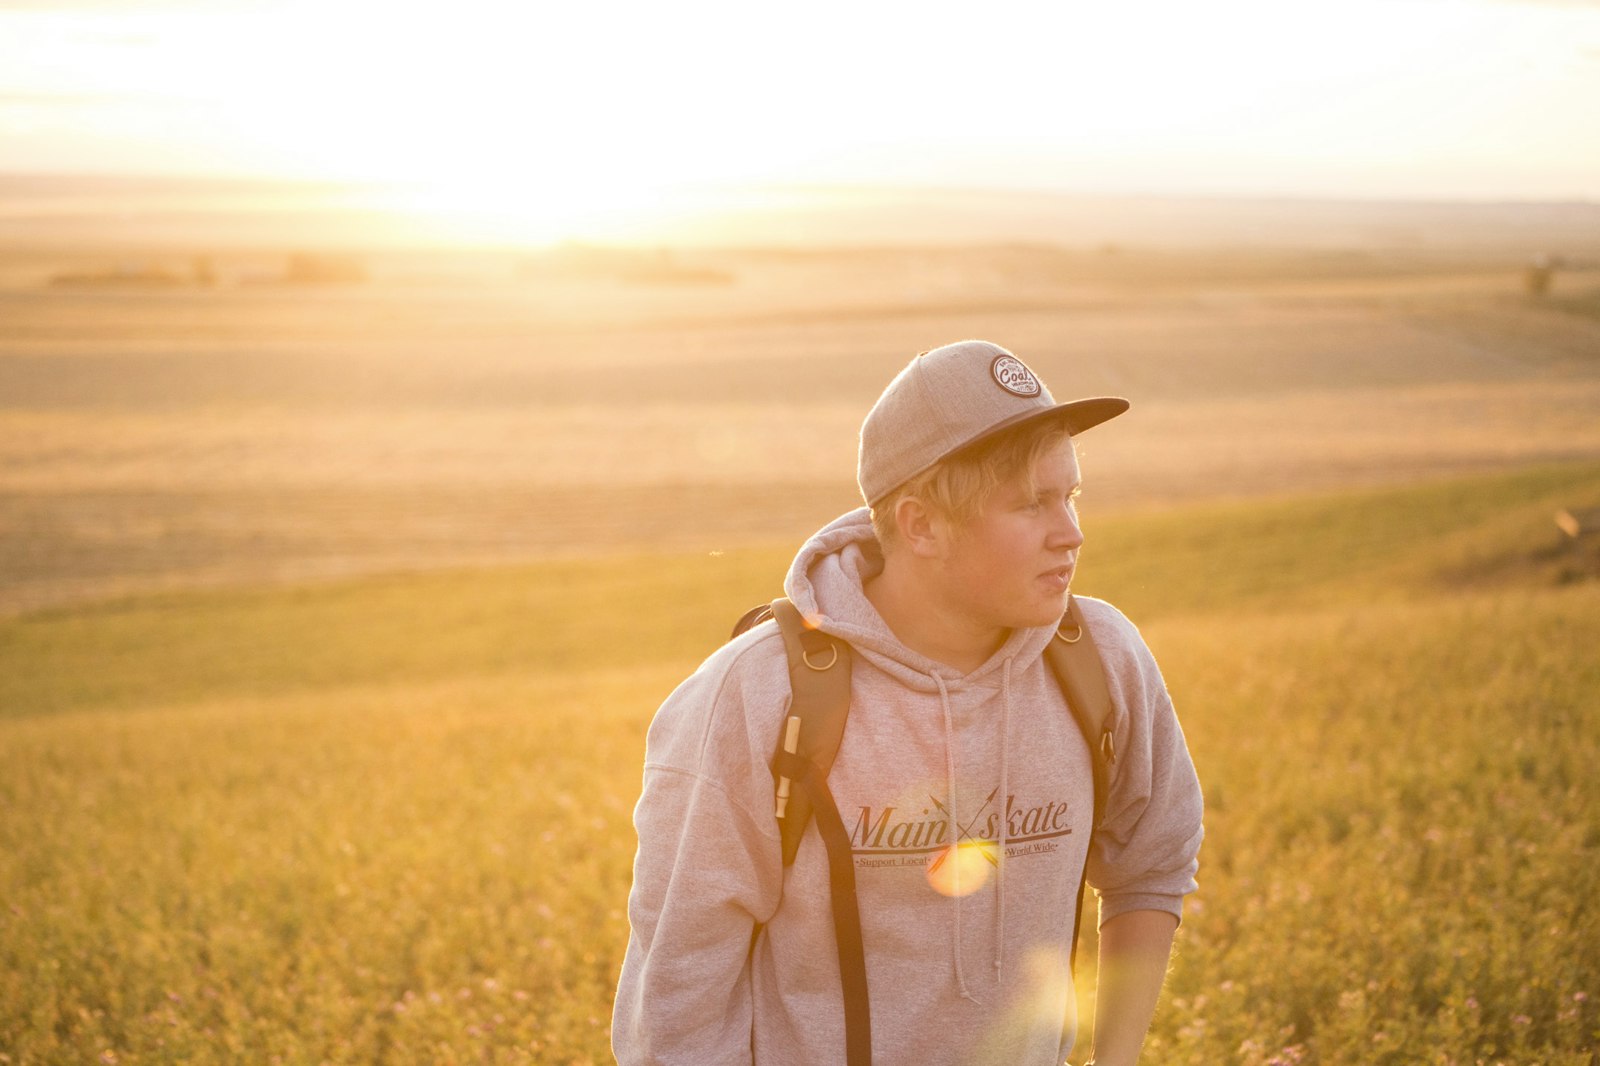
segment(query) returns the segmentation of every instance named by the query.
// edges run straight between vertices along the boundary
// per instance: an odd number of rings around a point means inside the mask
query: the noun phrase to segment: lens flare
[[[934,890],[948,897],[961,897],[977,891],[987,883],[998,862],[994,841],[967,840],[935,851],[930,857],[926,870],[927,881]]]

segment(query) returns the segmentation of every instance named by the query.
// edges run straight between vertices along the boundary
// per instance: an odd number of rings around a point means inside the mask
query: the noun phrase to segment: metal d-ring
[[[1081,624],[1074,624],[1072,635],[1068,636],[1061,628],[1073,615],[1073,597],[1069,592],[1067,605],[1068,609],[1063,615],[1062,622],[1058,627],[1054,637],[1069,645],[1079,643],[1083,635],[1083,628]]]
[[[802,660],[807,667],[818,672],[823,672],[833,667],[838,659],[838,646],[830,641],[828,647],[832,655],[829,662],[824,665],[816,665],[810,659],[810,652],[802,651]]]

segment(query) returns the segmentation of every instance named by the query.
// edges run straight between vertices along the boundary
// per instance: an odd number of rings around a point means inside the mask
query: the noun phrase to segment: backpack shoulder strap
[[[787,598],[778,598],[769,607],[784,639],[792,692],[791,703],[779,736],[778,751],[797,755],[817,767],[820,779],[826,780],[841,742],[850,706],[851,652],[847,643],[816,630]],[[784,865],[792,865],[805,829],[814,811],[806,791],[793,789],[794,782],[775,767],[776,796],[775,811],[780,827]]]
[[[1068,608],[1045,652],[1045,657],[1058,682],[1089,750],[1093,776],[1093,810],[1090,834],[1090,849],[1104,816],[1116,756],[1113,732],[1113,707],[1102,662],[1092,636],[1075,599],[1069,599]],[[1087,853],[1078,888],[1070,957],[1072,969],[1075,973],[1087,876]]]
[[[780,827],[784,866],[792,865],[807,824],[814,819],[828,856],[830,889],[845,1019],[846,1066],[871,1066],[871,1024],[864,948],[849,836],[826,783],[842,738],[850,703],[851,657],[849,645],[816,629],[789,600],[780,597],[767,609],[777,622],[784,641],[792,695],[772,764],[776,787],[775,811]],[[766,619],[761,608],[741,619],[741,629]],[[753,953],[762,933],[759,925],[752,931],[751,948]]]
[[[1094,828],[1098,828],[1104,816],[1106,798],[1116,757],[1113,729],[1113,706],[1101,660],[1091,632],[1084,620],[1077,602],[1073,598],[1044,654],[1067,700],[1069,707],[1090,751],[1094,780]]]

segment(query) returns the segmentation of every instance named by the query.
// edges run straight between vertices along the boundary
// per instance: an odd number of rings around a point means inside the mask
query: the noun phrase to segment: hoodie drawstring
[[[994,935],[996,982],[1003,985],[1004,969],[1006,890],[1005,864],[1009,835],[1009,721],[1012,708],[1011,676],[1013,659],[1004,660],[1002,675],[1002,704],[999,728],[1000,758],[1000,814],[996,864],[997,898]],[[942,677],[935,672],[932,676],[939,690],[945,730],[946,782],[948,800],[946,815],[950,848],[947,860],[956,863],[956,876],[960,877],[958,826],[956,815],[958,804],[954,755],[954,729],[949,691]],[[952,900],[954,911],[952,950],[958,993],[973,1003],[981,1002],[972,995],[965,982],[961,932],[962,896],[958,894]]]
[[[955,815],[958,809],[954,755],[954,732],[951,704],[948,689],[943,679],[937,672],[932,675],[939,690],[945,731],[947,804],[946,813],[950,851],[946,860],[952,863],[955,876],[960,877],[958,826]],[[961,898],[959,894],[952,899],[954,910],[953,935],[953,960],[959,994],[973,1003],[978,1002],[966,986],[962,959]]]

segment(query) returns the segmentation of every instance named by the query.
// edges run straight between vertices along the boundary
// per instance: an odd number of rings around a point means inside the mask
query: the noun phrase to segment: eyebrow
[[[1053,494],[1053,490],[1049,490],[1037,485],[1030,486],[1021,484],[1018,488],[1018,498],[1027,499],[1037,499],[1044,496]],[[1072,484],[1062,495],[1070,497],[1081,494],[1083,486],[1081,479]]]

